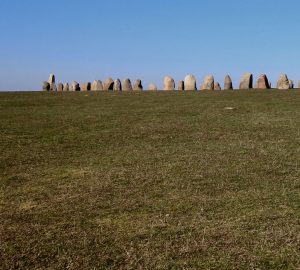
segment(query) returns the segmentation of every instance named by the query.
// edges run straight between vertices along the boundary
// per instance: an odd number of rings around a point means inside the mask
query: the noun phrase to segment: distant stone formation
[[[277,83],[277,88],[281,90],[288,90],[290,87],[290,83],[288,78],[286,74],[281,74],[279,79]]]
[[[231,90],[233,89],[233,85],[231,77],[228,75],[226,75],[224,85],[224,90]]]
[[[111,78],[107,78],[109,79],[105,80],[103,87],[103,89],[107,91],[109,90],[113,90],[114,86],[114,80]]]
[[[57,91],[57,87],[55,83],[50,83],[50,91],[56,92]]]
[[[185,77],[184,84],[184,90],[187,91],[193,91],[197,90],[196,79],[195,75],[189,74]]]
[[[173,78],[169,76],[166,76],[164,79],[164,90],[167,91],[171,91],[175,90],[175,82]]]
[[[42,86],[43,91],[50,91],[50,83],[46,81],[43,82],[43,88]]]
[[[206,76],[204,80],[202,85],[201,86],[201,90],[214,90],[214,77],[213,75],[209,75],[207,76]]]
[[[215,82],[214,85],[214,90],[217,91],[221,91],[222,90],[221,86],[219,82]]]
[[[126,78],[123,82],[123,91],[132,91],[133,89],[131,81],[129,78]]]
[[[50,74],[49,79],[48,80],[49,84],[54,84],[55,82],[55,75],[54,74]]]
[[[81,87],[81,91],[90,91],[91,89],[91,83],[90,82],[87,82],[83,83]]]
[[[158,90],[157,86],[153,83],[151,83],[150,85],[149,83],[148,90],[151,91],[157,91]]]
[[[268,75],[262,74],[261,74],[258,79],[257,82],[256,87],[254,88],[261,89],[269,89],[270,87],[269,82],[267,76]]]
[[[103,89],[103,84],[101,80],[94,80],[91,86],[91,91],[102,91]]]
[[[116,91],[122,91],[122,85],[120,79],[118,79],[114,81],[114,83],[113,90]]]
[[[239,87],[241,90],[246,89],[252,89],[253,87],[253,75],[250,73],[245,73],[242,78],[240,85],[240,87]]]
[[[81,90],[80,87],[79,83],[75,81],[73,81],[71,87],[71,91],[80,91]]]
[[[140,79],[137,79],[133,87],[133,90],[136,91],[143,91],[143,87],[142,82]]]
[[[63,92],[63,84],[62,83],[58,83],[57,88],[58,93],[59,92]]]
[[[183,80],[180,80],[178,84],[178,89],[177,87],[178,91],[184,91],[185,89],[185,84]]]
[[[294,89],[294,81],[293,80],[289,80],[289,89]]]
[[[69,84],[67,83],[66,82],[63,86],[63,90],[64,92],[68,92],[69,90]]]

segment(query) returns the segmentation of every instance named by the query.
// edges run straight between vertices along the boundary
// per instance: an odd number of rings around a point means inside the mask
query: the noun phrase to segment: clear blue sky
[[[300,0],[294,0],[165,0],[25,0],[0,0],[0,30],[0,90],[37,90],[41,88],[41,82],[48,79],[50,73],[55,73],[58,81],[62,82],[76,80],[80,82],[110,77],[123,79],[128,76],[133,80],[139,78],[143,80],[145,86],[153,81],[161,88],[164,75],[172,75],[177,81],[190,72],[198,78],[198,85],[205,75],[213,73],[217,81],[223,82],[226,73],[232,75],[235,86],[244,72],[251,71],[256,77],[261,73],[266,73],[274,84],[282,71],[287,73],[291,79],[300,80]]]

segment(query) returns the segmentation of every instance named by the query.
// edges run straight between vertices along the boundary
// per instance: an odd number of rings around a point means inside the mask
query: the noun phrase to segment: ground
[[[0,93],[0,269],[238,269],[300,269],[300,235],[300,90],[285,91],[275,90],[261,91],[249,91],[141,93]]]

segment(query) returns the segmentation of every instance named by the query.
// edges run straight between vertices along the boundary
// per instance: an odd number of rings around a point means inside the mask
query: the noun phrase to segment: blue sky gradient
[[[40,90],[42,80],[47,80],[50,73],[56,73],[57,83],[76,80],[81,82],[110,77],[123,79],[129,76],[133,82],[137,78],[142,79],[145,86],[154,81],[161,89],[164,75],[172,75],[177,82],[187,74],[192,73],[198,78],[198,86],[206,74],[213,74],[218,82],[223,83],[225,75],[230,73],[237,87],[243,72],[251,71],[257,79],[259,74],[266,73],[274,85],[282,71],[296,82],[300,79],[300,22],[299,18],[300,0],[206,0],[106,0],[0,0],[0,21],[1,36],[0,41],[0,90]]]

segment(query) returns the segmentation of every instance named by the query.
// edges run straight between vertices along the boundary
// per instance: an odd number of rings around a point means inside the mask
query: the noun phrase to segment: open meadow
[[[102,92],[71,92],[67,93],[33,92],[0,93],[0,269],[225,269],[300,269],[300,90],[246,90],[242,91],[165,92],[106,93]]]

